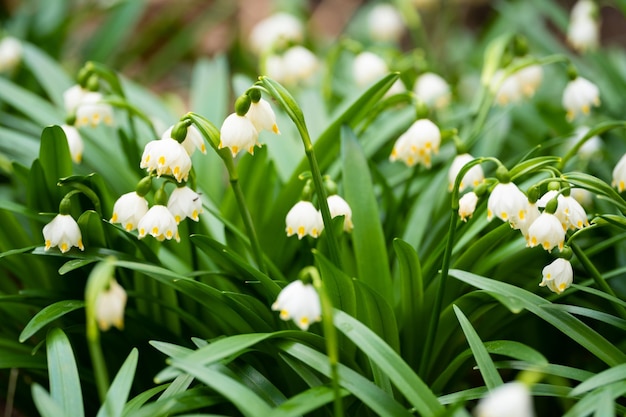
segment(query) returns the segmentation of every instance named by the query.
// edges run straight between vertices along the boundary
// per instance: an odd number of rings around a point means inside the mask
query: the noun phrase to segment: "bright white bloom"
[[[58,214],[52,221],[43,227],[43,234],[45,242],[45,249],[46,251],[53,247],[58,246],[61,252],[64,253],[68,252],[73,246],[77,247],[82,251],[84,249],[81,232],[77,222],[73,219],[71,215],[65,214]]]
[[[595,2],[592,0],[578,0],[572,8],[570,12],[570,19],[575,20],[583,18],[588,18],[594,15],[598,11]]]
[[[395,7],[389,4],[381,3],[372,8],[368,16],[368,28],[371,38],[377,41],[386,42],[395,42],[399,41],[404,31],[404,23],[401,15]]]
[[[112,216],[110,220],[111,223],[119,223],[128,231],[135,230],[139,222],[145,215],[148,211],[148,203],[146,199],[138,194],[134,191],[121,195],[114,204]]]
[[[597,48],[599,44],[599,23],[596,17],[598,13],[597,6],[593,1],[587,0],[580,0],[573,7],[570,14],[570,20],[567,32],[567,41],[576,51],[583,52]]]
[[[578,150],[577,155],[584,159],[590,159],[595,156],[599,154],[603,146],[603,142],[599,136],[595,135],[585,141],[585,142]],[[589,132],[590,128],[586,126],[578,126],[571,137],[568,142],[569,147],[573,147]]]
[[[76,121],[75,125],[78,127],[90,125],[90,126],[94,127],[102,123],[109,125],[113,125],[113,110],[112,106],[106,103],[102,102],[103,96],[97,92],[86,92],[76,107]]]
[[[490,195],[488,201],[488,206],[487,217],[490,222],[494,216],[499,218],[504,221],[508,221],[511,225],[511,227],[516,228],[518,223],[525,221],[528,208],[528,200],[525,194],[513,183],[499,183],[495,186]]]
[[[290,48],[283,54],[281,64],[282,62],[283,69],[282,70],[285,82],[293,84],[304,83],[310,81],[320,65],[317,56],[308,49],[302,46],[297,45]]]
[[[80,134],[77,129],[73,126],[65,124],[61,126],[61,127],[65,134],[67,140],[70,153],[72,160],[76,163],[80,163],[82,159],[82,155],[84,150],[84,146],[82,138]]]
[[[414,122],[409,129],[398,138],[394,145],[390,158],[391,161],[401,160],[409,167],[419,163],[423,164],[427,168],[431,168],[431,159],[432,153],[438,153],[441,140],[441,134],[439,129],[434,123],[427,119],[421,119]]]
[[[527,246],[531,248],[540,245],[546,250],[551,251],[554,247],[558,247],[560,251],[564,248],[565,231],[560,220],[553,214],[543,212],[531,225],[528,231],[528,235]]]
[[[425,103],[428,107],[432,107],[439,109],[446,107],[450,102],[451,98],[450,85],[440,76],[431,72],[420,74],[416,81],[413,90],[417,97]]]
[[[542,271],[543,278],[539,286],[547,286],[552,291],[558,294],[560,294],[572,284],[573,280],[573,269],[569,261],[561,258],[558,258],[550,264],[544,267]]]
[[[5,37],[0,40],[0,72],[6,72],[11,70],[15,68],[20,62],[22,58],[22,46],[19,40],[15,38],[11,37]]]
[[[522,86],[519,79],[513,74],[506,76],[506,72],[502,69],[498,69],[493,76],[492,83],[492,87],[496,93],[496,102],[502,106],[520,101],[523,96]]]
[[[252,30],[249,39],[252,48],[258,55],[271,49],[280,48],[285,46],[290,42],[298,43],[302,41],[304,31],[303,24],[294,16],[290,14],[281,12],[268,17],[255,25]]]
[[[366,51],[359,54],[354,58],[353,65],[353,75],[356,85],[360,87],[366,86],[381,78],[389,73],[388,67],[384,60],[379,56],[371,52]]]
[[[567,203],[564,196],[555,190],[548,190],[537,202],[538,207],[545,208],[549,201],[556,197],[558,205],[554,214],[559,220],[566,231],[568,227],[568,217],[569,213]]]
[[[280,132],[276,122],[276,116],[269,102],[262,98],[257,102],[252,102],[248,111],[245,116],[251,121],[257,132],[261,132],[263,130],[267,130],[279,135]]]
[[[478,196],[472,191],[465,194],[459,199],[459,208],[458,213],[462,221],[466,222],[468,218],[472,217],[477,205],[478,200]]]
[[[586,115],[590,114],[591,106],[600,106],[599,89],[595,84],[588,80],[579,76],[567,84],[563,93],[562,104],[567,112],[567,119],[571,121],[581,114]]]
[[[332,195],[327,198],[330,213],[332,218],[343,215],[344,217],[344,223],[343,227],[344,231],[349,232],[353,229],[352,216],[352,211],[349,205],[343,198],[338,195]]]
[[[465,153],[456,156],[454,159],[448,172],[449,190],[452,190],[455,181],[461,169],[469,162],[475,159],[472,155]],[[484,181],[484,173],[480,165],[475,165],[467,171],[460,183],[459,187],[459,191],[463,191],[467,186],[475,187]]]
[[[236,157],[241,150],[249,151],[250,155],[254,153],[254,146],[258,144],[258,133],[250,119],[244,116],[241,116],[236,113],[232,113],[226,118],[221,127],[220,132],[220,140],[219,149],[226,147],[230,148],[233,157]]]
[[[532,399],[529,389],[525,384],[518,382],[509,382],[498,387],[491,391],[483,398],[479,402],[474,413],[476,417],[534,417]]]
[[[536,64],[534,65],[530,65],[519,70],[514,75],[518,82],[518,86],[520,90],[524,96],[529,97],[533,96],[541,83],[543,78],[543,70],[542,66]]]
[[[299,240],[307,234],[315,238],[319,236],[324,227],[322,218],[320,213],[310,201],[300,201],[291,208],[286,217],[286,232],[288,237],[297,234]]]
[[[63,93],[64,103],[65,108],[66,112],[70,114],[75,112],[78,106],[89,91],[76,84],[68,89]]]
[[[524,219],[522,220],[518,220],[514,225],[514,229],[519,229],[523,236],[528,242],[529,236],[529,229],[533,222],[539,217],[541,213],[536,203],[532,203],[528,202]]]
[[[612,178],[612,186],[617,187],[617,189],[620,193],[626,189],[626,153],[620,159],[616,165],[613,171]]]
[[[171,194],[168,201],[167,208],[173,214],[177,224],[187,217],[195,221],[199,221],[199,214],[203,212],[202,203],[200,195],[185,185],[184,187],[177,187]]]
[[[138,225],[139,239],[144,238],[148,233],[159,241],[174,239],[178,242],[180,239],[177,227],[177,224],[173,214],[164,205],[153,205],[148,211],[140,220]]]
[[[140,167],[145,168],[150,173],[155,171],[158,177],[162,175],[171,175],[175,177],[178,182],[186,181],[192,164],[190,157],[184,147],[177,141],[171,138],[164,137],[159,140],[154,140],[146,144],[141,160]]]
[[[559,220],[565,230],[570,229],[580,229],[589,225],[586,212],[580,203],[573,196],[565,196],[553,190],[550,190],[543,195],[537,202],[540,207],[545,207],[549,200],[557,197],[558,206],[554,214]]]
[[[124,328],[124,312],[127,299],[127,295],[124,289],[119,285],[115,279],[111,279],[108,290],[102,292],[98,294],[95,303],[95,314],[98,325],[101,331],[108,331],[112,325],[121,330]]]
[[[285,287],[279,294],[276,301],[272,305],[272,310],[276,311],[280,311],[280,319],[285,320],[292,319],[297,326],[304,331],[308,330],[309,326],[313,323],[321,320],[321,306],[319,296],[314,287],[310,284],[305,284],[300,280],[296,280]]]
[[[184,140],[180,143],[186,151],[189,156],[193,154],[196,149],[200,150],[204,154],[206,154],[206,147],[204,139],[202,135],[198,129],[194,125],[190,125],[187,129],[187,133]],[[170,126],[162,135],[162,139],[172,139],[171,135],[173,127],[174,126]]]

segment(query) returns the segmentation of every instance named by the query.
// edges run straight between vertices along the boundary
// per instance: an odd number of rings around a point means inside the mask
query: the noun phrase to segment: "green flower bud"
[[[90,91],[98,91],[99,89],[99,78],[96,74],[92,74],[87,80],[86,83],[85,88]]]
[[[551,181],[548,185],[548,187],[547,187],[549,191],[560,191],[561,187],[561,183],[558,181]]]
[[[191,120],[187,119],[183,119],[185,120],[181,120],[174,125],[171,132],[171,137],[175,140],[181,143],[186,139],[187,135],[187,129],[191,124]]]
[[[527,193],[528,201],[532,204],[536,203],[536,202],[540,197],[540,187],[536,185],[533,185],[528,189]]]
[[[235,110],[236,114],[240,116],[244,116],[248,111],[250,107],[251,103],[251,99],[249,95],[245,94],[243,94],[236,100],[235,105]]]
[[[568,246],[564,246],[564,248],[558,253],[558,257],[561,258],[568,260],[572,259],[573,253],[572,249]]]
[[[258,103],[260,100],[262,95],[260,90],[257,88],[252,88],[247,91],[247,94],[250,98],[253,103]]]
[[[478,185],[475,187],[474,188],[474,192],[479,198],[483,196],[488,191],[489,185],[488,183],[483,181]]]
[[[324,176],[324,188],[326,189],[327,193],[328,196],[332,195],[337,194],[338,190],[338,188],[335,182],[328,176]]]
[[[505,184],[510,182],[511,181],[510,174],[507,168],[502,165],[501,165],[497,168],[495,176],[500,183],[501,183]]]
[[[558,196],[557,196],[548,201],[548,203],[547,203],[544,211],[545,213],[554,214],[556,211],[558,207]]]
[[[168,196],[163,187],[161,187],[155,192],[154,201],[155,205],[160,205],[167,206],[168,198]]]
[[[66,195],[61,201],[59,205],[59,214],[64,215],[69,215],[71,210],[71,200],[70,198],[73,193]]]
[[[138,183],[135,190],[138,195],[142,197],[144,197],[151,191],[152,183],[152,176],[147,176],[138,182]]]

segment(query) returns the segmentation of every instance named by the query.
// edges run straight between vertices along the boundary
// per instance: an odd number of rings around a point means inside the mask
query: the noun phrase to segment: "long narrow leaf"
[[[70,312],[78,309],[84,307],[84,302],[80,300],[64,300],[55,303],[44,308],[35,315],[23,329],[19,337],[19,341],[23,342],[38,332],[42,328],[56,319]]]
[[[124,409],[133,381],[138,360],[138,352],[136,348],[133,348],[115,377],[106,395],[104,402],[98,412],[97,417],[120,417]]]
[[[49,332],[46,340],[47,346],[48,368],[50,383],[50,395],[55,402],[60,405],[65,414],[80,417],[84,416],[82,392],[78,371],[71,345],[68,338],[62,330],[55,328]]]

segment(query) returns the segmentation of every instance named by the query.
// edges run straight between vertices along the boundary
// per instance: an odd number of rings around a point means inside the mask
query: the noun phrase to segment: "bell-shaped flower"
[[[543,70],[542,66],[537,64],[533,64],[525,67],[517,71],[514,75],[518,82],[518,87],[524,96],[529,97],[533,96],[540,85],[542,81],[543,77]]]
[[[429,107],[433,107],[437,109],[445,108],[450,103],[451,97],[450,85],[439,75],[431,72],[427,72],[420,75],[416,80],[413,90],[417,97]]]
[[[466,222],[468,218],[472,217],[477,205],[478,200],[478,196],[472,191],[465,194],[459,199],[459,206],[458,213],[462,221]]]
[[[570,122],[579,115],[589,115],[592,106],[600,106],[599,89],[595,84],[585,78],[579,76],[568,83],[563,91],[562,104],[567,113],[567,118]]]
[[[529,229],[533,222],[539,217],[541,213],[536,203],[532,203],[528,202],[523,220],[518,219],[513,226],[514,229],[518,229],[522,234],[527,242],[529,238]]]
[[[186,218],[190,218],[195,221],[199,221],[199,214],[203,212],[202,201],[199,194],[185,185],[184,187],[177,187],[171,194],[168,200],[167,207],[169,211],[173,214],[177,224]]]
[[[580,0],[573,7],[570,14],[570,19],[567,31],[567,41],[576,51],[581,52],[596,49],[599,44],[600,32],[599,23],[597,17],[598,11],[595,2],[588,0]]]
[[[45,249],[46,251],[53,247],[58,247],[62,253],[68,252],[73,246],[78,247],[81,251],[85,249],[82,242],[82,235],[79,227],[76,221],[68,214],[58,214],[52,221],[43,227],[43,234],[45,242]]]
[[[12,70],[18,66],[21,61],[23,52],[22,45],[18,39],[8,36],[0,39],[0,72],[7,72]]]
[[[529,227],[527,245],[529,247],[534,247],[540,244],[545,250],[550,251],[555,247],[558,247],[560,251],[564,248],[565,231],[560,220],[555,215],[544,211]]]
[[[286,286],[279,294],[276,300],[272,305],[272,310],[280,312],[280,319],[285,320],[292,319],[299,328],[306,331],[312,323],[317,322],[321,320],[321,305],[318,293],[311,284],[305,284],[300,280],[296,280]]]
[[[571,188],[571,196],[582,205],[581,206],[589,208],[593,205],[593,201],[594,195],[593,193],[586,189],[580,188]]]
[[[414,122],[409,129],[398,138],[394,145],[390,158],[391,161],[401,160],[409,167],[419,163],[423,164],[427,168],[431,168],[432,153],[438,153],[441,140],[441,133],[438,127],[434,123],[427,119],[421,119]]]
[[[520,101],[523,96],[522,86],[519,79],[514,74],[506,75],[505,70],[499,69],[494,73],[492,81],[492,88],[494,89],[496,96],[496,102],[502,106]]]
[[[603,141],[597,134],[587,139],[577,151],[577,157],[588,160],[600,155],[603,145]],[[566,144],[570,147],[568,149],[573,147],[589,132],[590,128],[586,126],[578,126]]]
[[[618,192],[622,192],[626,187],[626,153],[620,159],[616,165],[613,170],[612,177],[612,186],[617,188]]]
[[[101,331],[108,331],[112,325],[123,331],[124,323],[124,312],[127,300],[127,294],[123,287],[119,285],[115,279],[111,279],[108,289],[98,294],[95,303],[95,316],[99,327]]]
[[[250,33],[249,39],[252,50],[258,54],[261,54],[272,49],[279,49],[285,46],[291,42],[299,43],[303,40],[304,28],[302,22],[294,16],[290,14],[281,12],[272,15],[262,20],[255,24]]]
[[[479,402],[474,412],[475,417],[534,417],[532,398],[529,389],[525,384],[518,382],[510,382],[499,386],[491,391],[483,398]]]
[[[310,201],[299,201],[288,211],[286,218],[286,232],[288,237],[289,237],[297,233],[298,239],[302,239],[305,235],[309,235],[317,239],[324,227],[323,221],[320,213]]]
[[[554,261],[543,268],[542,273],[543,277],[540,286],[547,286],[552,291],[558,294],[560,294],[572,284],[573,280],[573,269],[570,262],[567,260],[562,258],[558,258]]]
[[[80,163],[82,159],[82,155],[84,150],[84,144],[81,136],[79,132],[75,127],[70,125],[65,124],[61,126],[61,127],[65,134],[67,141],[70,153],[72,160],[76,163]]]
[[[511,227],[516,228],[518,223],[525,221],[528,205],[528,200],[525,194],[513,183],[498,183],[491,192],[488,201],[487,217],[490,222],[494,216],[510,223]]]
[[[398,10],[393,5],[384,3],[379,3],[370,10],[367,21],[368,31],[373,40],[381,42],[398,42],[402,36],[405,28],[402,16]]]
[[[541,208],[545,208],[549,201],[553,199],[553,198],[557,198],[557,202],[558,204],[556,209],[554,215],[558,218],[562,225],[564,230],[568,230],[568,220],[569,212],[567,202],[562,194],[555,190],[548,190],[542,197],[537,200],[537,205]]]
[[[63,95],[65,111],[69,114],[73,114],[85,96],[90,91],[86,89],[77,84],[64,91]]]
[[[175,177],[178,182],[186,181],[188,177],[192,164],[189,155],[183,146],[177,141],[171,138],[165,137],[159,140],[154,140],[146,144],[141,160],[140,167],[146,169],[148,173],[156,172],[156,176],[167,175],[171,175]]]
[[[280,132],[276,122],[276,116],[269,102],[262,98],[257,102],[252,102],[248,111],[245,116],[251,121],[257,132],[264,130],[270,131],[276,134],[280,134]]]
[[[160,205],[153,205],[148,211],[140,220],[138,225],[139,239],[143,238],[148,234],[149,234],[159,241],[175,239],[178,243],[180,240],[177,224],[173,214],[168,210],[166,206]]]
[[[352,69],[354,79],[357,86],[362,87],[366,86],[381,78],[389,73],[388,66],[382,58],[374,53],[367,51],[363,51],[354,58]]]
[[[254,153],[254,148],[258,143],[258,132],[249,118],[241,116],[236,113],[232,113],[226,118],[221,127],[220,132],[220,140],[219,149],[226,147],[230,149],[233,157],[236,157],[241,150],[249,151],[250,155]]]
[[[283,73],[284,82],[288,84],[305,84],[309,82],[316,73],[319,67],[319,61],[316,55],[308,49],[299,45],[295,45],[286,50],[282,57],[281,63],[283,67],[282,71]]]
[[[467,187],[475,187],[484,181],[484,173],[480,165],[475,165],[466,172],[459,185],[459,191],[463,191]],[[448,172],[449,190],[452,190],[457,177],[460,171],[466,164],[475,159],[472,155],[465,153],[456,156],[453,161]]]
[[[200,150],[201,153],[206,154],[206,147],[204,139],[202,135],[198,129],[193,124],[187,127],[187,133],[184,140],[180,143],[186,151],[190,157],[196,150]],[[162,135],[162,139],[166,138],[171,139],[172,137],[171,135],[173,127],[174,126],[170,126]]]
[[[145,215],[148,211],[148,203],[146,199],[138,194],[134,190],[119,197],[114,204],[112,216],[110,220],[111,223],[120,223],[128,232],[136,229],[139,222]]]
[[[343,198],[338,195],[332,195],[327,198],[330,213],[332,218],[339,216],[344,216],[344,222],[343,227],[344,231],[349,232],[353,229],[352,216],[352,211],[349,205]]]
[[[94,127],[102,123],[109,125],[113,125],[113,110],[112,106],[102,101],[104,96],[97,92],[86,92],[76,107],[76,121],[75,125],[78,127],[85,126],[90,126]]]

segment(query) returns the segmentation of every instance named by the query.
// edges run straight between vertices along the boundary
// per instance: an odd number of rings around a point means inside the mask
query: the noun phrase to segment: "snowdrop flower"
[[[300,201],[291,208],[286,217],[286,232],[288,237],[297,234],[299,240],[307,234],[315,238],[319,236],[324,227],[322,218],[319,212],[310,201]]]
[[[449,84],[440,76],[431,72],[420,74],[416,81],[413,90],[417,97],[429,107],[433,107],[439,109],[446,107],[450,103],[451,95]]]
[[[282,62],[283,69],[282,69],[284,81],[292,84],[305,83],[312,79],[319,66],[318,58],[308,49],[302,46],[297,45],[290,48],[283,54],[281,64]]]
[[[384,60],[379,56],[371,52],[366,51],[357,55],[354,60],[352,69],[354,79],[357,86],[362,87],[368,85],[389,73],[388,67]]]
[[[560,194],[554,190],[550,190],[543,195],[537,202],[540,207],[545,207],[548,202],[556,196],[558,205],[554,214],[560,221],[565,231],[569,229],[580,229],[589,225],[586,212],[580,203],[576,199],[571,196],[567,196]]]
[[[543,278],[539,286],[547,286],[552,291],[558,294],[560,294],[572,284],[573,280],[573,269],[570,262],[567,260],[562,258],[558,258],[550,264],[544,267],[542,271]]]
[[[109,125],[113,125],[113,110],[112,106],[106,103],[102,102],[103,96],[97,92],[87,92],[82,97],[76,108],[76,126],[78,127],[90,125],[90,126],[94,127],[102,123]]]
[[[263,71],[269,77],[280,83],[287,83],[287,75],[284,64],[282,56],[274,54],[270,54],[272,55],[267,56],[264,62],[264,67]]]
[[[527,386],[519,382],[509,382],[498,387],[491,391],[483,398],[479,401],[474,414],[478,417],[534,417],[534,414],[531,395]]]
[[[296,280],[285,287],[279,294],[276,300],[272,305],[272,310],[276,311],[280,311],[280,319],[285,320],[292,319],[297,326],[304,331],[308,330],[309,326],[313,323],[321,320],[321,306],[319,296],[312,284],[305,284],[300,280]]]
[[[567,230],[568,226],[568,216],[569,212],[567,208],[567,201],[565,201],[565,197],[556,190],[548,190],[537,202],[538,207],[545,208],[549,201],[557,197],[557,202],[558,204],[554,213],[554,214],[559,220],[563,226],[564,230]]]
[[[353,229],[352,216],[352,211],[349,205],[343,198],[338,195],[332,195],[327,198],[330,213],[332,218],[339,216],[344,216],[344,223],[343,227],[344,231],[349,232]]]
[[[427,168],[431,168],[431,157],[432,153],[438,153],[441,140],[441,134],[439,129],[434,123],[427,119],[419,119],[412,124],[407,131],[400,136],[395,143],[390,158],[391,161],[402,160],[409,168],[417,163],[421,163]]]
[[[478,200],[478,196],[472,191],[465,194],[459,199],[459,208],[458,213],[462,221],[466,222],[468,218],[472,217],[477,205]]]
[[[140,220],[138,224],[139,238],[144,238],[148,233],[159,241],[175,239],[178,243],[180,240],[177,224],[173,214],[164,205],[153,205],[148,211]]]
[[[493,74],[492,84],[492,88],[495,89],[497,103],[502,106],[520,101],[523,96],[522,87],[518,78],[513,74],[507,76],[504,69],[499,69]]]
[[[532,248],[540,244],[545,250],[550,251],[555,247],[558,247],[560,251],[564,248],[565,231],[560,220],[553,214],[544,211],[531,225],[528,230],[528,235],[527,246]]]
[[[187,127],[187,133],[184,140],[180,143],[190,157],[194,153],[196,149],[206,155],[206,147],[204,139],[202,135],[198,129],[192,124]],[[172,139],[172,130],[174,126],[170,126],[162,135],[162,139]]]
[[[595,84],[584,78],[579,76],[567,84],[563,93],[562,104],[567,112],[567,116],[568,121],[571,121],[581,114],[586,115],[590,114],[591,106],[600,106],[599,89]]]
[[[166,175],[171,175],[175,177],[178,182],[186,181],[192,164],[190,157],[184,147],[177,141],[171,138],[164,137],[159,140],[154,140],[146,144],[141,160],[140,167],[146,169],[149,173],[156,172],[157,176]]]
[[[510,223],[511,227],[516,228],[518,223],[525,221],[528,208],[528,200],[525,194],[512,182],[506,183],[498,183],[491,192],[488,201],[487,217],[490,222],[494,216]]]
[[[402,17],[398,10],[390,4],[380,3],[373,7],[369,13],[367,22],[369,33],[372,39],[382,42],[395,42],[399,41],[404,31],[404,25]]]
[[[177,224],[187,217],[195,221],[199,221],[199,214],[203,212],[202,206],[202,202],[199,195],[194,191],[185,185],[184,187],[177,187],[170,195],[167,205],[168,210],[173,214]]]
[[[618,192],[622,192],[626,187],[626,153],[620,159],[616,165],[613,171],[612,176],[612,186],[617,188]]]
[[[21,61],[23,52],[21,43],[16,38],[10,37],[5,37],[0,40],[0,72],[7,72],[15,68]]]
[[[599,43],[599,23],[596,17],[598,10],[596,5],[593,1],[587,0],[580,0],[574,6],[570,14],[570,20],[567,32],[567,41],[574,49],[580,52],[585,52],[589,50],[597,48]]]
[[[302,41],[304,31],[303,24],[293,15],[286,13],[280,12],[266,18],[257,23],[251,31],[249,39],[252,50],[258,54],[265,52],[271,49],[283,47],[292,42],[298,43]]]
[[[112,216],[110,220],[111,223],[119,223],[128,231],[135,230],[140,221],[148,211],[148,202],[144,197],[139,195],[135,190],[119,197],[114,204]]]
[[[252,154],[254,153],[254,146],[258,144],[258,133],[250,119],[242,115],[242,117],[236,113],[232,113],[226,118],[221,127],[220,132],[220,141],[219,148],[229,147],[234,158],[241,150],[245,150]]]
[[[64,91],[63,95],[64,101],[64,106],[67,113],[70,114],[75,113],[78,106],[89,91],[77,84]]]
[[[527,242],[529,238],[529,229],[533,222],[539,217],[541,213],[536,203],[532,203],[528,202],[524,219],[516,221],[513,229],[519,229]]]
[[[520,90],[524,96],[529,97],[533,96],[541,83],[543,78],[543,69],[540,65],[534,64],[525,67],[517,71],[514,75],[518,82],[518,86]]]
[[[77,164],[81,162],[84,149],[84,146],[81,135],[75,127],[65,124],[61,126],[61,127],[65,134],[67,140],[70,153],[72,160]]]
[[[262,98],[256,102],[252,101],[249,109],[245,116],[251,121],[258,133],[264,130],[270,131],[276,134],[280,134],[280,132],[276,122],[276,116],[269,102]]]
[[[112,325],[123,331],[124,323],[124,312],[127,299],[127,295],[123,287],[119,285],[115,279],[111,279],[108,290],[102,292],[98,294],[95,303],[95,316],[101,331],[108,331]]]
[[[456,156],[454,159],[448,172],[449,190],[452,190],[457,177],[460,171],[466,164],[475,159],[472,155],[465,153]],[[480,165],[475,165],[467,171],[460,183],[459,187],[459,191],[463,191],[467,186],[475,187],[484,181],[484,173]]]
[[[58,214],[52,221],[43,227],[43,234],[45,242],[45,249],[46,251],[53,247],[59,246],[58,247],[62,253],[68,252],[73,246],[78,247],[82,252],[84,249],[80,228],[75,220],[68,214]]]

